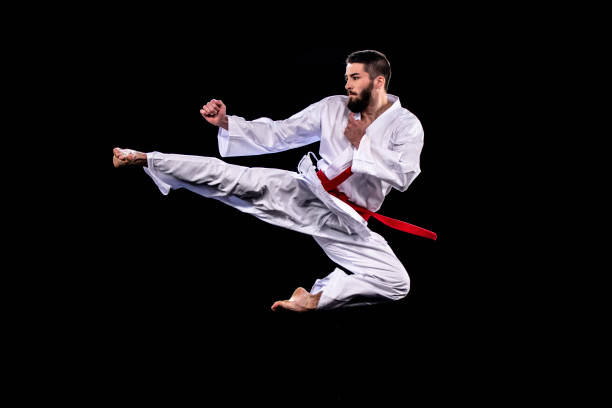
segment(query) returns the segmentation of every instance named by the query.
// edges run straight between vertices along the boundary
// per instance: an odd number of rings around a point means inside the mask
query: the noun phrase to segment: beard
[[[373,89],[373,81],[369,86],[361,91],[361,93],[351,100],[349,95],[347,107],[354,113],[360,113],[367,108],[371,100],[371,92]]]

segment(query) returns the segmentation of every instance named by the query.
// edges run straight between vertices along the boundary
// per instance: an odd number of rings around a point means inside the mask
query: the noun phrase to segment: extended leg
[[[250,168],[226,163],[216,158],[210,157],[192,156],[152,152],[147,154],[147,167],[143,169],[153,180],[164,195],[174,189],[185,188],[207,198],[213,198],[269,223],[286,228],[312,235],[329,215],[329,210],[313,194],[307,187],[298,181],[296,173],[284,170],[267,168]]]

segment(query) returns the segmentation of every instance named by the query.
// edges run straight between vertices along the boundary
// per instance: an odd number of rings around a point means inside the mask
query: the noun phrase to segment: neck
[[[382,90],[377,96],[373,96],[371,101],[367,108],[361,113],[362,117],[366,116],[365,117],[371,121],[373,121],[392,105],[389,101],[386,92]]]

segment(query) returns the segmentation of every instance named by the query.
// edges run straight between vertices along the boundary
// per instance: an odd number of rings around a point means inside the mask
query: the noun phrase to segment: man
[[[142,166],[164,195],[173,189],[186,188],[200,195],[216,199],[272,224],[311,235],[333,261],[348,270],[351,275],[338,268],[323,279],[317,279],[311,290],[297,287],[290,299],[274,302],[272,310],[280,308],[299,312],[367,304],[404,298],[409,291],[410,281],[406,270],[383,238],[368,228],[366,220],[372,215],[391,226],[435,239],[435,233],[375,214],[392,187],[404,192],[420,172],[419,159],[423,144],[423,130],[418,119],[401,105],[398,97],[387,93],[391,72],[390,64],[382,53],[371,50],[353,52],[346,60],[346,96],[332,96],[315,103],[286,120],[276,121],[266,118],[249,121],[237,116],[227,116],[225,103],[212,99],[200,111],[205,120],[219,128],[218,145],[222,157],[265,154],[287,150],[320,141],[320,157],[316,170],[308,154],[300,161],[298,173],[276,169],[250,168],[228,164],[216,158],[142,152],[114,148],[114,167]]]

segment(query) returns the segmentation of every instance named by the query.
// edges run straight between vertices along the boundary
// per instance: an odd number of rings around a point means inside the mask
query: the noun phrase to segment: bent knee
[[[392,286],[394,293],[393,299],[396,300],[402,299],[408,295],[410,288],[410,279],[407,273],[404,271],[398,278],[396,281],[394,281]]]
[[[385,282],[387,297],[391,300],[399,300],[406,297],[408,295],[410,288],[410,280],[409,276],[406,271],[402,269],[391,279],[387,279]]]

